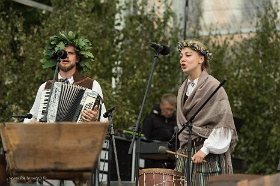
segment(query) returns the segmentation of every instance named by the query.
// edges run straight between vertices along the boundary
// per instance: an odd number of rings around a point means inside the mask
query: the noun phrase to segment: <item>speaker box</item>
[[[120,178],[122,181],[131,181],[131,177],[132,173],[131,171],[132,163],[132,155],[129,155],[128,153],[131,141],[127,139],[119,137],[116,136],[115,139],[116,148],[117,152],[118,162],[119,166]],[[110,180],[113,181],[117,181],[118,179],[117,171],[116,167],[115,156],[113,152],[113,155],[110,174],[111,177]]]

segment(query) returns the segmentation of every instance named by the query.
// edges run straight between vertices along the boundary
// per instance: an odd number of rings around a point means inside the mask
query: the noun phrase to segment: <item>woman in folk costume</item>
[[[188,168],[190,168],[191,178],[191,185],[200,186],[205,186],[209,177],[214,176],[233,173],[233,170],[231,160],[231,153],[233,150],[237,140],[237,133],[235,127],[232,113],[228,97],[223,87],[221,87],[198,113],[192,122],[192,150],[191,165],[187,167],[187,158],[179,157],[177,164],[176,170],[181,172],[186,175]],[[181,86],[178,92],[177,103],[177,123],[180,130],[183,126],[194,114],[216,89],[219,86],[220,82],[212,76],[208,74],[209,62],[212,58],[212,54],[201,42],[194,40],[185,40],[179,43],[178,48],[180,55],[180,64],[183,72],[189,75],[188,76]],[[187,148],[188,138],[188,128],[186,127],[179,136],[180,144],[179,153],[188,154]]]

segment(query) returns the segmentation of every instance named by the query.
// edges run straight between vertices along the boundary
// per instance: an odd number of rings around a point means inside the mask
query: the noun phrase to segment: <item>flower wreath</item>
[[[43,58],[41,61],[42,65],[43,63],[43,68],[52,68],[56,66],[57,62],[57,54],[58,50],[63,50],[67,46],[74,46],[76,51],[79,55],[80,56],[80,60],[77,64],[77,69],[86,71],[90,69],[91,69],[91,67],[90,62],[94,62],[94,57],[90,50],[92,46],[89,40],[82,37],[79,37],[79,33],[75,33],[71,31],[67,32],[66,31],[62,31],[57,35],[51,36],[47,43],[43,53]]]
[[[209,62],[213,57],[212,53],[207,49],[199,45],[199,44],[192,40],[186,40],[179,42],[179,43],[177,48],[180,53],[182,49],[186,47],[188,47],[196,51],[198,51],[198,52],[206,57]]]

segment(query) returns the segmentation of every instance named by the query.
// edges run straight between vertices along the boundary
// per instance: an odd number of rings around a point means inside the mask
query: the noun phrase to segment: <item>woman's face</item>
[[[201,67],[204,60],[204,56],[200,55],[194,50],[188,47],[186,47],[182,49],[180,53],[180,64],[183,72],[188,74],[190,75],[194,75],[199,74],[202,72],[202,68]]]

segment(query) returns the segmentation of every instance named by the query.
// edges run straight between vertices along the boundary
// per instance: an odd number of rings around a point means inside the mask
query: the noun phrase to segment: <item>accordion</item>
[[[85,88],[78,85],[68,84],[61,82],[55,82],[53,86],[52,95],[50,95],[50,88],[43,91],[41,96],[39,109],[37,119],[39,122],[46,115],[47,122],[62,122],[66,121],[73,122],[82,122],[81,114],[83,110],[89,109],[93,109],[97,104],[99,111],[99,115],[101,109],[102,99],[98,93],[90,89]]]

